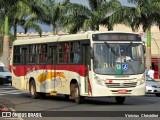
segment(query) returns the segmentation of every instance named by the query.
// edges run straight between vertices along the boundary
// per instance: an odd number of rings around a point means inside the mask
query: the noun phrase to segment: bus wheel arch
[[[80,92],[80,88],[76,79],[72,79],[70,83],[70,91],[71,99],[74,99],[77,104],[80,104],[84,102],[84,98],[85,97],[81,96]]]
[[[29,83],[29,89],[31,97],[31,98],[35,99],[39,97],[39,95],[36,90],[36,84],[34,78],[30,78]]]

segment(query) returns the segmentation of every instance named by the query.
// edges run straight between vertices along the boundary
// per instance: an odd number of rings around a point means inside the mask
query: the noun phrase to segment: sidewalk
[[[3,111],[13,111],[11,110],[15,108],[15,105],[11,102],[8,100],[1,98],[0,99],[0,112]]]

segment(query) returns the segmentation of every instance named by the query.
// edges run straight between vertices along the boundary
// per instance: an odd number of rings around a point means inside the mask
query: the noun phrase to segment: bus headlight
[[[95,79],[97,84],[100,85],[104,86],[104,84],[102,80],[101,81],[100,77],[96,76],[93,78]]]
[[[139,85],[143,84],[145,81],[143,78],[141,81],[140,79]]]
[[[143,84],[145,82],[145,78],[144,80],[145,76],[143,74],[142,79],[139,80],[139,85]]]

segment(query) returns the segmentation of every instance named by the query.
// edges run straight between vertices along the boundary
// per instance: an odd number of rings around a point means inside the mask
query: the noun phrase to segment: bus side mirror
[[[92,47],[90,51],[91,59],[95,58],[94,57],[94,51]]]

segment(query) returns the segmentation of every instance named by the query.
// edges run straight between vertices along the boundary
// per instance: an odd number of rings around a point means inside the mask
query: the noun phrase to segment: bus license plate
[[[123,94],[127,93],[127,90],[125,89],[121,89],[117,91],[119,92],[117,93]]]

